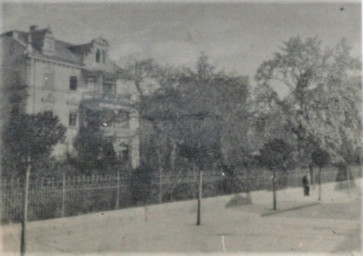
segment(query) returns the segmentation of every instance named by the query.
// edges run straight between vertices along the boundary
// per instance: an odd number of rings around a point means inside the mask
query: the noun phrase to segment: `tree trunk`
[[[301,146],[302,142],[301,144],[301,139],[298,137],[297,149],[298,153],[298,163],[300,168],[302,160],[302,155],[301,148],[302,148]]]
[[[321,167],[319,167],[318,182],[318,200],[321,201]]]
[[[170,163],[171,169],[174,171],[175,170],[175,166],[176,154],[177,145],[175,141],[172,141],[172,149],[170,155]]]
[[[193,198],[196,198],[197,197],[197,193],[196,186],[197,186],[196,179],[196,166],[194,162],[193,164]]]
[[[28,211],[28,200],[29,182],[29,178],[31,170],[31,166],[30,157],[28,157],[28,163],[26,171],[25,183],[24,186],[23,205],[23,215],[21,229],[21,239],[20,250],[21,256],[24,256],[26,252],[26,227]]]
[[[244,176],[245,174],[245,184],[247,184],[247,190],[246,195],[248,200],[251,201],[251,188],[248,177],[248,172],[246,169]]]
[[[162,175],[161,158],[160,149],[157,149],[158,162],[159,176],[159,194],[158,199],[159,203],[162,203]]]
[[[273,178],[272,182],[273,188],[273,210],[276,210],[277,208],[276,192],[276,172],[277,171],[273,170]]]
[[[148,205],[146,201],[144,205],[145,220],[147,223],[148,219]]]
[[[311,184],[313,189],[315,189],[315,181],[314,168],[313,166],[309,166],[310,178],[310,184]]]
[[[163,169],[159,168],[159,193],[158,198],[159,196],[158,200],[161,205],[162,201],[162,170]]]
[[[199,178],[198,195],[198,201],[197,218],[197,225],[200,225],[201,223],[201,207],[202,191],[202,172],[200,169],[199,174]]]
[[[348,193],[349,198],[350,196],[350,168],[347,168],[347,186],[348,192],[347,190]]]

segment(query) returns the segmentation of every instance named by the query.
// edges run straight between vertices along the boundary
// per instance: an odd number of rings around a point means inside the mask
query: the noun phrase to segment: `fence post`
[[[198,201],[197,218],[197,225],[200,225],[201,221],[201,207],[202,191],[202,170],[200,170],[199,173],[199,178],[198,195]]]
[[[31,169],[31,165],[30,158],[28,155],[27,167],[26,172],[24,191],[23,206],[23,216],[21,228],[21,239],[20,250],[21,256],[24,256],[26,251],[26,226],[28,211],[28,202],[29,182],[29,178]]]
[[[65,215],[65,204],[66,188],[66,181],[65,172],[63,172],[62,183],[62,208],[61,217],[64,217]]]
[[[116,196],[115,209],[119,209],[119,198],[120,194],[119,196],[120,192],[120,172],[118,168],[117,173],[117,183],[116,192]]]

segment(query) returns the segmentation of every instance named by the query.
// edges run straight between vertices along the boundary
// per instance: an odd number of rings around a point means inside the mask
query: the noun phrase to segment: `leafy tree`
[[[278,178],[277,173],[281,176],[286,175],[286,171],[293,166],[294,162],[294,157],[292,153],[293,152],[293,148],[283,140],[279,139],[275,139],[266,143],[260,150],[260,161],[262,165],[273,172],[272,182],[273,188],[273,209],[276,210],[276,182]]]
[[[144,205],[145,215],[145,221],[147,221],[148,217],[148,204],[151,202],[153,194],[153,182],[154,169],[142,163],[139,167],[132,171],[131,176],[131,191],[133,203],[137,204],[141,203]]]
[[[348,193],[350,193],[350,187],[352,186],[354,187],[355,186],[354,181],[354,177],[352,174],[351,170],[346,162],[341,162],[337,164],[338,170],[338,171],[335,182],[336,181],[338,183],[336,187],[337,188],[344,188],[344,187],[348,188]]]
[[[150,93],[154,88],[152,88],[155,83],[155,79],[159,78],[160,71],[161,69],[157,63],[152,59],[136,60],[138,59],[131,59],[121,71],[118,75],[121,80],[130,82],[134,85],[139,97],[142,97]]]
[[[296,140],[300,161],[309,161],[311,151],[318,145],[329,153],[335,161],[339,161],[341,157],[339,152],[344,140],[355,147],[359,144],[355,133],[360,125],[358,116],[360,99],[358,99],[360,88],[350,82],[348,71],[361,69],[359,60],[350,56],[350,48],[344,39],[339,42],[335,48],[323,48],[321,42],[316,37],[303,40],[299,37],[292,37],[281,47],[279,52],[270,60],[263,62],[257,71],[255,78],[258,83],[258,100],[268,103],[264,106],[280,108],[283,113],[281,119],[284,123],[286,131],[294,136]],[[281,99],[275,89],[287,91],[287,95]]]
[[[320,149],[315,150],[311,155],[312,160],[314,164],[318,166],[319,170],[318,179],[318,184],[319,188],[318,195],[318,199],[320,202],[321,198],[321,169],[327,165],[329,163],[330,157],[328,152],[319,148]]]
[[[131,188],[132,194],[132,198],[134,202],[135,203],[139,203],[148,204],[150,199],[151,199],[150,195],[152,186],[152,177],[154,170],[150,167],[144,164],[142,164],[132,172],[131,182],[132,184]]]
[[[61,141],[64,137],[66,129],[62,124],[60,124],[57,117],[52,117],[43,113],[33,114],[22,114],[14,112],[9,121],[4,127],[3,132],[4,153],[3,158],[6,166],[11,168],[3,174],[7,176],[19,176],[24,177],[23,214],[21,229],[21,246],[20,250],[23,254],[25,250],[25,240],[27,216],[28,195],[30,174],[33,167],[42,160],[50,157],[54,145]]]
[[[4,153],[3,157],[4,165],[4,175],[9,176],[24,175],[26,167],[30,164],[33,166],[50,158],[52,152],[53,146],[64,139],[66,128],[61,124],[59,122],[58,118],[49,116],[42,113],[36,114],[14,114],[9,121],[4,127],[3,132]]]
[[[165,87],[170,88],[173,83],[173,73],[170,68],[162,67],[152,59],[139,60],[134,58],[135,59],[130,59],[118,75],[120,79],[133,85],[135,90],[136,100],[131,103],[131,107],[137,109],[140,119],[141,155],[142,161],[146,161],[161,171],[163,168],[163,163],[162,159],[172,158],[170,152],[174,152],[170,148],[172,144],[176,145],[170,138],[165,136],[169,131],[169,125],[167,125],[156,116],[151,115],[149,109],[153,107],[153,102],[161,99],[153,96],[156,94],[160,95],[159,91]],[[148,152],[148,149],[151,149],[152,153]],[[169,159],[171,163],[174,160]]]
[[[231,131],[234,130],[234,136],[239,136],[245,132],[236,128],[241,121],[247,123],[245,106],[248,90],[246,79],[221,72],[216,72],[214,67],[209,64],[206,56],[202,54],[197,62],[196,70],[186,69],[175,70],[165,69],[159,81],[161,87],[152,94],[143,97],[143,103],[141,111],[143,119],[150,121],[153,125],[154,131],[158,131],[158,142],[163,141],[170,146],[164,148],[170,153],[170,159],[176,153],[187,158],[201,168],[207,164],[219,161],[221,156],[222,140],[227,149],[225,153],[230,149],[232,144]]]
[[[100,110],[94,110],[84,109],[83,119],[82,125],[74,141],[74,147],[77,152],[77,156],[74,160],[76,165],[80,168],[81,171],[88,174],[96,170],[101,171],[105,171],[110,167],[116,164],[116,155],[113,146],[111,138],[106,137],[103,132],[101,128],[104,124],[105,120],[105,114]]]
[[[247,80],[242,77],[227,74],[223,72],[216,72],[215,68],[209,64],[207,56],[203,54],[199,58],[195,69],[175,69],[162,67],[151,60],[131,63],[132,65],[125,68],[126,72],[130,72],[131,76],[126,76],[127,81],[132,81],[139,93],[139,103],[138,108],[142,125],[149,129],[142,129],[142,158],[160,172],[166,170],[179,171],[195,167],[200,170],[216,168],[221,162],[222,156],[228,161],[232,161],[234,152],[239,152],[238,158],[244,158],[248,153],[241,149],[242,141],[247,139],[247,127],[240,124],[248,122],[245,106],[248,93]],[[159,84],[153,90],[149,90],[151,83]],[[232,164],[239,165],[236,161]],[[176,162],[179,163],[176,170]],[[189,160],[189,165],[185,160]]]

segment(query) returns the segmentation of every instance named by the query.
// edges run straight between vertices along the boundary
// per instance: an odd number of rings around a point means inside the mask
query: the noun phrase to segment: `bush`
[[[132,202],[137,205],[141,203],[145,204],[150,202],[151,198],[151,193],[153,189],[152,188],[152,181],[154,176],[155,170],[154,170],[150,167],[143,164],[142,165],[133,171],[131,177],[131,188]]]
[[[348,173],[349,171],[349,176],[350,180],[353,180],[354,178],[349,167],[346,163],[339,163],[337,167],[338,167],[338,173],[336,177],[336,182],[347,181],[348,179]]]

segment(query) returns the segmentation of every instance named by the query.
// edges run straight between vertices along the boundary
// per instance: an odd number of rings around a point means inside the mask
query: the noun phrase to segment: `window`
[[[54,89],[54,70],[50,69],[48,69],[45,74],[44,81],[44,87],[47,89]]]
[[[16,103],[12,105],[11,110],[11,114],[15,115],[20,113],[20,107],[18,103]]]
[[[71,112],[69,115],[69,126],[75,127],[77,124],[77,113],[75,112]]]
[[[70,85],[69,89],[71,90],[75,90],[73,91],[77,90],[77,77],[75,76],[71,76],[70,79]]]
[[[99,49],[97,49],[96,54],[96,63],[99,63],[100,61],[101,53]]]
[[[106,51],[104,50],[102,50],[102,63],[105,63],[106,57]]]
[[[126,112],[123,111],[119,113],[116,119],[116,126],[119,128],[129,128],[129,114],[130,113]]]
[[[47,111],[44,111],[44,116],[47,118],[52,118],[53,116],[53,111],[49,110],[45,110]]]
[[[116,92],[116,85],[112,83],[104,83],[102,89],[103,97],[110,98],[115,96]]]
[[[127,143],[121,143],[120,146],[120,155],[121,159],[125,162],[127,162],[129,158],[129,148]]]
[[[47,40],[46,45],[47,43],[46,47],[50,50],[48,51],[53,51],[54,49],[54,42],[51,40]]]

